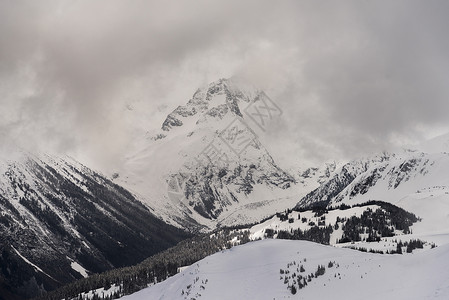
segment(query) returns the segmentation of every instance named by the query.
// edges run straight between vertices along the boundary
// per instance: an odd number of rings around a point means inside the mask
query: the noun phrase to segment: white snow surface
[[[85,278],[89,276],[89,274],[88,274],[86,269],[79,264],[79,263],[72,261],[71,264],[71,268],[79,273],[84,277],[85,277]]]
[[[250,228],[250,239],[263,239],[232,248],[205,258],[165,281],[123,298],[127,300],[148,299],[338,299],[449,299],[449,185],[447,181],[449,174],[448,139],[444,136],[428,143],[418,150],[399,151],[393,154],[385,154],[387,159],[359,160],[345,166],[356,175],[355,180],[331,200],[332,205],[365,203],[370,200],[378,200],[389,202],[415,214],[423,219],[411,226],[412,234],[400,234],[394,237],[384,238],[379,242],[363,242],[334,244],[341,233],[341,228],[331,235],[331,247],[305,241],[299,241],[264,239],[264,229],[286,230],[297,228],[308,229],[308,221],[317,221],[312,212],[293,212],[288,216],[294,218],[293,222],[281,222],[276,216]],[[395,249],[397,241],[407,241],[417,239],[437,245],[435,249],[426,244],[423,249],[414,250],[412,254],[378,254],[355,251],[344,247],[362,247],[369,249],[386,251]],[[293,278],[288,278],[284,284],[286,274],[281,274],[280,269],[291,271],[288,275],[307,275],[316,272],[318,265],[324,265],[326,270],[324,275],[314,279],[293,295],[287,285],[293,284]],[[336,217],[348,217],[361,214],[367,207],[355,207],[348,210],[331,210],[326,216],[326,225],[335,223]],[[341,164],[326,177],[330,179],[342,170]],[[373,183],[366,179],[374,173],[378,179]],[[299,265],[303,265],[306,272],[298,272]],[[364,193],[354,192],[361,188],[367,187]],[[297,217],[308,218],[305,224]],[[335,262],[330,269],[329,262]],[[365,167],[365,171],[356,170]]]
[[[397,299],[449,299],[449,244],[410,255],[382,255],[337,248],[304,241],[270,240],[263,240],[235,247],[207,257],[167,280],[128,296],[121,298],[125,300],[152,299],[278,299]],[[288,277],[294,273],[306,275],[316,272],[318,265],[324,265],[326,270],[324,275],[313,279],[308,285],[293,295],[284,283],[285,274],[280,274],[280,269],[289,270]],[[299,265],[304,265],[305,273],[298,272]],[[329,269],[328,262],[334,262],[333,266]],[[288,265],[295,261],[295,265]]]
[[[190,219],[210,229],[215,228],[217,224],[230,226],[232,225],[253,223],[275,212],[293,207],[301,197],[318,186],[317,180],[321,173],[317,171],[309,178],[300,178],[298,184],[292,184],[290,188],[284,189],[263,183],[255,182],[252,191],[247,194],[236,191],[241,185],[234,182],[217,189],[216,193],[220,194],[222,201],[214,204],[223,209],[217,219],[208,219],[199,214],[189,203],[191,199],[179,201],[170,197],[168,184],[173,175],[181,174],[187,178],[199,172],[199,168],[210,163],[202,153],[212,142],[225,152],[231,162],[228,169],[232,171],[237,165],[246,166],[253,164],[257,166],[257,172],[269,177],[273,170],[270,154],[259,142],[257,137],[264,133],[244,115],[244,109],[262,92],[254,88],[245,86],[232,80],[220,80],[198,90],[188,104],[178,108],[170,114],[183,123],[179,126],[172,126],[168,129],[152,130],[138,148],[133,149],[133,154],[128,156],[116,182],[131,191],[159,217],[174,225],[183,227],[182,220]],[[245,122],[256,135],[253,142],[237,157],[233,151],[221,141],[217,135],[236,120]],[[228,99],[221,85],[226,84],[227,91],[235,92],[239,95]],[[244,118],[238,117],[231,108],[239,108]],[[189,115],[184,115],[177,112],[183,109],[196,113]],[[219,168],[219,162],[213,161],[213,168]],[[220,88],[209,98],[209,91]],[[231,193],[238,200],[232,200]],[[232,104],[230,99],[237,101]],[[226,196],[229,200],[223,200]]]
[[[430,154],[416,151],[405,151],[390,155],[388,161],[372,165],[367,171],[362,173],[340,193],[331,200],[331,205],[337,206],[343,203],[351,206],[358,203],[362,203],[372,200],[379,200],[391,203],[419,216],[423,220],[413,225],[413,237],[435,242],[438,244],[447,243],[449,235],[449,154],[444,152]],[[352,195],[355,188],[376,172],[379,178],[375,184],[369,187],[365,193]],[[408,170],[403,166],[411,163]]]

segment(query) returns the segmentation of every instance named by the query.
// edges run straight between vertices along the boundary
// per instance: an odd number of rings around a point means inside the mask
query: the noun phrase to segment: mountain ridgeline
[[[409,197],[415,197],[420,194],[429,192],[433,195],[447,194],[447,187],[444,176],[449,168],[449,154],[445,152],[435,153],[428,153],[417,150],[404,150],[396,153],[385,153],[361,160],[354,160],[345,164],[340,168],[317,188],[309,193],[297,203],[296,208],[305,207],[311,205],[332,206],[339,205],[343,203],[349,205],[374,200],[380,200],[390,202],[394,204],[399,203]],[[407,201],[402,203],[406,205]]]
[[[160,129],[148,136],[147,143],[129,158],[117,181],[136,193],[163,218],[181,226],[195,230],[211,230],[218,224],[234,225],[238,222],[254,222],[266,216],[272,205],[279,205],[278,198],[295,195],[296,179],[278,166],[273,158],[259,140],[257,130],[263,133],[259,126],[266,126],[282,113],[277,106],[263,91],[243,84],[235,79],[221,79],[202,88],[198,89],[186,104],[178,107],[168,114]],[[283,204],[283,209],[293,205],[293,202]],[[238,212],[245,214],[236,218],[231,216]],[[252,210],[242,209],[245,205],[252,205]],[[161,178],[166,183],[161,185]],[[161,198],[165,200],[161,206]],[[151,191],[148,186],[154,187]]]
[[[151,255],[173,246],[188,235],[181,230],[166,224],[155,216],[129,192],[106,178],[69,158],[58,158],[45,155],[38,156],[24,153],[20,159],[0,164],[0,288],[2,299],[17,299],[37,296],[55,288],[91,274],[138,263]]]

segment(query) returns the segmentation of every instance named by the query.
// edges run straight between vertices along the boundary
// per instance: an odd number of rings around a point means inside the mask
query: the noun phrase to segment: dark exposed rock
[[[174,111],[173,113],[169,114],[163,123],[162,128],[165,131],[169,131],[172,127],[177,126],[179,126],[178,127],[183,125],[182,121],[176,118],[175,113]]]
[[[0,285],[10,293],[25,298],[38,295],[42,292],[50,290],[83,276],[70,266],[75,261],[90,273],[100,272],[114,268],[135,264],[149,256],[174,245],[187,236],[184,232],[166,224],[157,218],[129,192],[101,175],[69,159],[52,158],[48,156],[41,158],[29,155],[16,162],[12,162],[2,165],[0,181]]]

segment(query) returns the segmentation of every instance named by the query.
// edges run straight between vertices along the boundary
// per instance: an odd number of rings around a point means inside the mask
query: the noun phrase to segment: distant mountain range
[[[318,204],[327,207],[337,206],[343,204],[352,205],[373,200],[379,200],[389,202],[421,216],[426,226],[422,225],[416,233],[428,234],[446,231],[449,226],[449,186],[448,182],[449,174],[449,135],[445,135],[411,149],[401,150],[394,153],[385,153],[365,159],[351,161],[336,169],[335,173],[314,190],[301,199],[297,204],[297,208]]]

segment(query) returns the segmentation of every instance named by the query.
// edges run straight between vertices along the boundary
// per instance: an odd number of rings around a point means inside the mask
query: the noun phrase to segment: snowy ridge
[[[187,235],[160,221],[126,190],[116,185],[106,178],[70,158],[23,152],[13,160],[0,162],[0,260],[3,270],[0,274],[0,279],[4,284],[1,289],[13,290],[20,295],[35,296],[77,279],[113,268],[137,263],[152,254],[170,247]]]
[[[391,203],[419,216],[421,221],[413,225],[410,237],[441,245],[449,243],[449,187],[447,181],[449,174],[449,157],[447,145],[448,136],[444,135],[423,144],[410,149],[399,151],[395,153],[386,153],[363,160],[352,161],[337,169],[334,175],[332,176],[319,187],[300,200],[296,207],[320,204],[321,206],[334,207],[344,204],[350,206],[372,200],[378,200]],[[358,247],[380,249],[374,245],[367,245],[360,241]],[[387,239],[386,247],[394,247],[395,243],[391,243],[391,239]]]
[[[449,173],[449,154],[445,152],[426,153],[415,150],[406,150],[401,152],[389,154],[384,153],[371,159],[350,162],[338,170],[334,176],[299,201],[297,208],[318,203],[329,206],[337,206],[341,204],[351,205],[372,200],[379,200],[389,202],[405,209],[422,217],[423,221],[418,232],[426,233],[446,232],[449,225],[449,187],[447,180]]]
[[[383,254],[406,253],[411,253],[418,249],[428,249],[449,243],[449,233],[433,234],[428,232],[423,234],[420,228],[426,228],[432,220],[424,221],[419,217],[386,202],[373,201],[363,204],[358,204],[352,207],[344,206],[332,209],[326,209],[319,207],[309,210],[294,211],[290,210],[280,213],[255,225],[231,230],[229,234],[228,245],[235,246],[250,241],[262,239],[280,239],[307,240],[337,247],[343,247]]]
[[[449,250],[448,245],[413,255],[400,256],[396,255],[389,256],[358,252],[302,241],[264,240],[236,247],[208,257],[163,282],[121,299],[127,300],[142,299],[291,299],[377,299],[381,298],[394,299],[446,299],[449,295],[449,286],[447,280],[449,276]],[[317,273],[319,265],[324,267],[324,272]],[[305,278],[306,286],[299,288],[299,283],[303,283]],[[304,271],[299,270],[302,265]],[[293,296],[292,285],[295,290]]]

